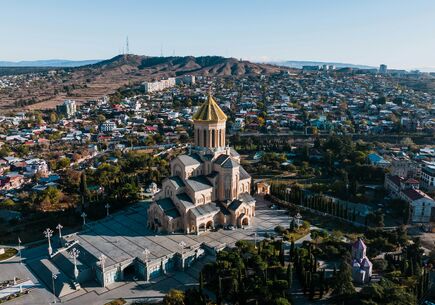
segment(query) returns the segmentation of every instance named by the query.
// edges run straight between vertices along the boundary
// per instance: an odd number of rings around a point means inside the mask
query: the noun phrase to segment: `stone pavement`
[[[258,240],[262,239],[265,233],[273,233],[276,226],[289,226],[289,216],[282,210],[274,210],[267,208],[267,203],[260,199],[257,204],[256,215],[252,225],[246,229],[228,230],[220,230],[216,232],[207,232],[200,235],[158,235],[146,229],[146,205],[140,205],[113,215],[94,223],[90,223],[87,230],[78,233],[81,245],[85,244],[92,254],[98,255],[105,252],[109,258],[113,250],[117,251],[114,260],[127,256],[133,256],[140,251],[144,244],[149,243],[149,249],[154,257],[159,257],[170,251],[180,251],[176,248],[182,239],[189,245],[205,243],[216,246],[221,245],[232,246],[239,240],[253,240],[256,232]],[[61,298],[62,303],[82,305],[87,304],[103,304],[111,300],[122,297],[129,301],[145,299],[159,301],[167,291],[173,288],[186,289],[197,284],[198,273],[206,262],[215,258],[208,256],[196,263],[185,272],[176,272],[156,279],[149,283],[142,281],[122,282],[116,283],[106,288],[99,287],[96,283],[89,283],[81,289]],[[0,264],[0,281],[10,279],[16,276],[25,279],[30,278],[37,286],[30,294],[7,303],[12,305],[31,304],[48,304],[53,298],[49,284],[37,279],[47,279],[47,274],[35,274],[25,266],[36,261],[40,261],[47,257],[47,244],[27,249],[23,249],[22,254],[26,265],[20,265],[17,258]]]

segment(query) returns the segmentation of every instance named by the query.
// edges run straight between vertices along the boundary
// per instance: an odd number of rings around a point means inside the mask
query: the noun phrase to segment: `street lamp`
[[[55,280],[57,279],[57,275],[53,273],[52,274],[52,280],[53,296],[53,303],[56,303],[56,299],[55,286]]]
[[[150,254],[150,250],[147,248],[145,248],[143,252],[143,253],[145,257],[145,263],[148,263],[148,259]]]
[[[59,235],[59,240],[61,247],[62,245],[62,236],[61,229],[64,227],[60,224],[59,223],[56,227],[57,231],[58,229]]]
[[[103,287],[105,287],[105,262],[107,257],[103,254],[101,254],[98,259],[99,259],[101,268],[102,270],[102,275]]]
[[[74,268],[74,275],[76,282],[79,274],[77,267],[77,257],[79,256],[80,252],[78,249],[74,248],[69,252],[70,257],[73,258]]]
[[[54,231],[49,228],[47,228],[44,232],[43,231],[44,235],[48,240],[48,251],[49,255],[51,255],[53,251],[52,250],[50,237],[51,239],[53,232]]]
[[[81,215],[81,216],[83,219],[83,226],[87,225],[86,224],[86,219],[87,215],[84,211]]]
[[[106,210],[106,216],[109,216],[109,208],[111,207],[109,203],[108,202],[105,206]]]
[[[21,247],[21,240],[19,236],[18,239],[18,248],[20,260],[20,264],[22,264],[22,260]]]
[[[181,249],[181,254],[183,254],[183,252],[184,248],[188,245],[183,241],[182,240],[179,244],[179,245]]]

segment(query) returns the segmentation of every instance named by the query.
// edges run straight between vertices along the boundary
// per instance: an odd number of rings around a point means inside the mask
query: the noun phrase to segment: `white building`
[[[164,90],[168,88],[174,87],[176,84],[176,79],[174,78],[170,78],[162,80],[153,82],[143,82],[145,93],[150,93]]]
[[[435,206],[435,201],[425,193],[421,190],[409,188],[400,192],[400,198],[409,203],[411,207],[411,219],[413,223],[425,223],[429,222],[431,218],[432,210]]]
[[[433,165],[428,165],[424,166],[421,172],[421,187],[428,191],[428,192],[432,192],[435,191],[435,166]]]
[[[76,114],[77,110],[77,106],[75,101],[71,100],[66,100],[62,103],[64,104],[57,105],[56,109],[59,114],[63,115],[67,118],[71,118],[72,117]]]
[[[117,127],[115,123],[111,121],[107,121],[105,122],[100,125],[100,131],[103,132],[111,132]]]

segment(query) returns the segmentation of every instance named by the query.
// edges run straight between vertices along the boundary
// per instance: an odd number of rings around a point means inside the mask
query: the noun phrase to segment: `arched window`
[[[200,146],[199,142],[200,144],[200,130],[198,127],[196,130],[196,136],[197,140],[196,142],[197,146]]]
[[[219,129],[218,134],[218,143],[219,147],[222,147],[222,131],[223,130]]]
[[[207,130],[204,129],[203,132],[203,146],[207,146]]]
[[[216,147],[216,130],[212,130],[212,147]]]

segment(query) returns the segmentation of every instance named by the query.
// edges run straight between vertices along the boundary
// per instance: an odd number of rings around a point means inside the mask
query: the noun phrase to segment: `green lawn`
[[[18,250],[17,250],[14,248],[6,248],[4,254],[0,254],[0,261],[2,261],[12,257],[17,254]]]

